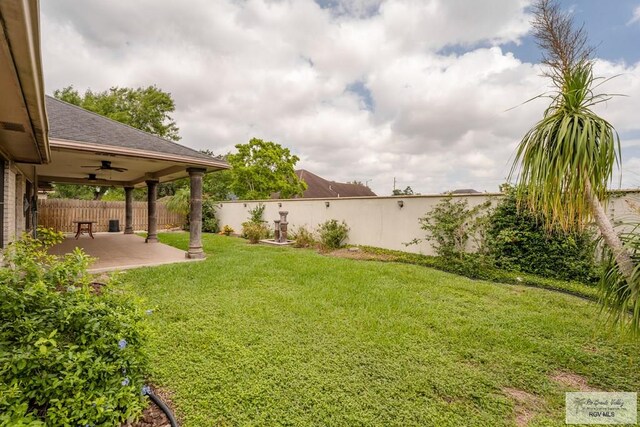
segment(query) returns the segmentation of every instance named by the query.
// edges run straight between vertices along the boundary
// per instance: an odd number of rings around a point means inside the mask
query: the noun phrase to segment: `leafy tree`
[[[233,178],[231,170],[222,171],[210,174],[206,174],[203,179],[203,192],[209,196],[213,200],[219,201],[226,200],[230,200],[233,192],[231,186]]]
[[[94,92],[89,89],[82,95],[72,86],[54,90],[54,97],[61,100],[81,107],[144,131],[175,141],[180,139],[178,133],[179,129],[170,115],[175,109],[175,104],[170,93],[164,92],[155,86],[149,86],[145,88],[122,88],[114,87],[106,91]],[[107,193],[110,200],[124,200],[124,193],[121,189],[117,189],[107,186],[94,186],[63,184],[56,184],[52,198],[74,198],[90,200],[101,200]],[[160,185],[158,189],[159,196],[173,195],[181,184],[168,183]],[[142,193],[136,192],[134,196],[137,200]],[[122,199],[118,198],[122,192]]]
[[[98,187],[83,185],[57,184],[54,184],[53,188],[53,192],[49,196],[50,198],[73,199],[88,200],[92,200],[96,199],[96,194]]]
[[[306,184],[297,177],[294,170],[299,158],[291,154],[290,150],[276,143],[253,138],[246,144],[239,144],[235,146],[238,152],[227,156],[227,160],[231,165],[231,189],[235,195],[241,199],[251,200],[268,198],[274,193],[278,193],[283,198],[290,198],[302,194],[306,188]]]
[[[396,189],[393,190],[392,194],[393,196],[408,195],[413,195],[415,194],[411,187],[409,186],[407,186],[404,190]]]
[[[180,140],[179,129],[170,114],[175,111],[175,103],[170,94],[161,90],[155,86],[141,87],[136,89],[128,88],[113,87],[108,90],[100,92],[94,92],[90,89],[86,90],[83,96],[71,86],[54,91],[54,97],[64,101],[78,106],[152,134],[171,140],[176,141]]]
[[[538,0],[534,7],[533,25],[535,38],[543,52],[543,63],[546,67],[545,76],[549,78],[555,87],[550,106],[545,110],[543,118],[524,136],[518,147],[511,175],[519,172],[519,196],[533,212],[541,211],[548,230],[558,227],[565,231],[583,229],[593,218],[611,255],[611,271],[602,278],[603,302],[618,321],[629,323],[635,332],[640,332],[640,268],[616,232],[607,216],[603,205],[608,199],[607,186],[611,179],[614,164],[620,163],[620,144],[618,135],[610,123],[591,111],[591,107],[611,98],[603,94],[594,94],[596,79],[593,74],[592,50],[587,43],[587,37],[583,27],[576,30],[569,15],[562,13],[554,0]],[[626,314],[628,308],[632,309],[633,316],[630,321]]]

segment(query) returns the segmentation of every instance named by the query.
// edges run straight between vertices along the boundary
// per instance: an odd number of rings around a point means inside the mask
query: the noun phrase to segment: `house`
[[[37,189],[56,183],[102,185],[121,187],[125,189],[125,234],[132,234],[132,192],[134,188],[147,186],[148,194],[147,243],[157,243],[157,226],[156,203],[158,184],[189,176],[191,184],[190,241],[187,258],[203,258],[201,241],[202,179],[204,173],[230,168],[224,160],[214,158],[176,143],[139,130],[45,95],[40,51],[39,10],[38,0],[3,0],[0,4],[0,92],[2,99],[0,106],[0,250],[25,231],[34,230],[37,224]]]
[[[377,196],[369,187],[362,185],[336,182],[327,180],[304,169],[294,171],[299,179],[307,183],[307,188],[301,198],[323,198],[346,197],[354,197]]]
[[[481,192],[474,189],[457,189],[447,193],[450,194],[454,195],[467,194],[481,194]]]

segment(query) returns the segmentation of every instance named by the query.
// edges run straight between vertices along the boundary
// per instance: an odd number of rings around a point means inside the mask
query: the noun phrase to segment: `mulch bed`
[[[150,399],[148,399],[148,405],[141,417],[137,422],[131,423],[126,423],[121,427],[170,427],[170,422],[162,410]],[[154,394],[160,398],[171,410],[176,418],[177,418],[174,407],[171,401],[170,396],[168,393],[153,387],[152,387]]]

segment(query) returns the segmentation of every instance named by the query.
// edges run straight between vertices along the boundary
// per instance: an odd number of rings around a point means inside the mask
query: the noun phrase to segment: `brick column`
[[[148,243],[154,243],[158,241],[157,236],[157,190],[158,180],[148,180],[146,181],[148,192],[148,225],[147,229],[148,231],[146,241]]]
[[[190,212],[189,216],[190,234],[189,247],[186,258],[204,258],[204,253],[202,247],[202,192],[203,184],[202,180],[205,169],[195,168],[188,168],[190,179]]]
[[[124,187],[125,193],[125,225],[124,234],[134,234],[133,227],[133,187]]]

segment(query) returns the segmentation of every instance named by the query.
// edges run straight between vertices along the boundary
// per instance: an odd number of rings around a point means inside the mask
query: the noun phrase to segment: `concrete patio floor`
[[[55,255],[61,255],[73,251],[76,247],[80,247],[90,256],[96,258],[95,262],[89,267],[89,272],[94,273],[129,269],[147,266],[154,266],[173,263],[200,261],[200,260],[186,258],[185,251],[160,243],[146,243],[144,238],[135,234],[111,233],[94,233],[95,240],[87,235],[81,235],[77,240],[72,236],[68,237],[61,243],[51,248],[49,252]]]

